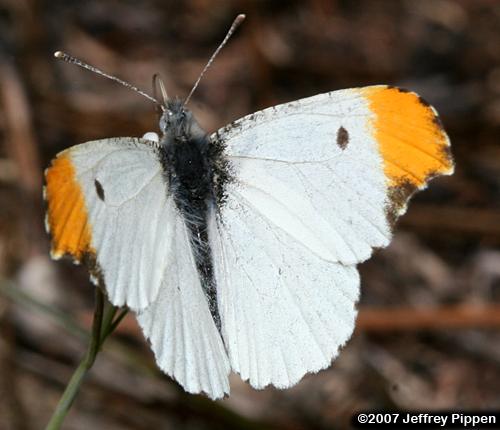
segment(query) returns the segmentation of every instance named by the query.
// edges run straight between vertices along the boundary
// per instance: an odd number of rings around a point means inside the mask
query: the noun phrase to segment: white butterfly
[[[112,304],[134,310],[142,330],[150,342],[159,367],[191,393],[203,392],[215,399],[229,393],[228,374],[236,371],[255,388],[293,386],[308,372],[316,372],[329,366],[353,332],[360,281],[356,265],[370,257],[373,248],[386,247],[391,237],[391,223],[405,210],[408,197],[434,176],[453,173],[448,138],[438,122],[436,112],[413,93],[382,85],[327,93],[266,109],[236,121],[209,136],[200,127],[182,102],[167,100],[160,121],[161,137],[158,142],[128,137],[105,139],[72,147],[59,154],[47,171],[48,227],[52,235],[52,255],[57,258],[69,253],[75,260],[88,262],[94,278],[102,282]]]

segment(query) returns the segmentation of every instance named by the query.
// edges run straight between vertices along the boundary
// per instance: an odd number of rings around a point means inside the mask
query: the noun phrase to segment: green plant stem
[[[60,428],[76,397],[80,387],[87,373],[94,363],[101,346],[107,336],[116,328],[117,324],[114,324],[113,319],[117,309],[109,303],[102,292],[101,288],[97,287],[96,289],[95,308],[92,332],[88,349],[86,354],[72,376],[45,430],[56,430]]]
[[[103,319],[102,323],[99,338],[100,344],[101,346],[107,336],[106,331],[110,327],[118,309],[118,308],[114,306],[107,300],[105,300],[103,312]]]
[[[109,326],[104,326],[105,330],[103,330],[101,338],[101,345],[103,344],[106,339],[117,327],[123,319],[127,314],[128,312],[128,308],[124,308],[116,318],[111,322],[110,322]]]

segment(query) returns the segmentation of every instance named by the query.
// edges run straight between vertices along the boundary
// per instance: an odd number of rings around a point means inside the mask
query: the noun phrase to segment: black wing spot
[[[103,202],[105,201],[105,197],[104,190],[101,183],[96,179],[94,181],[96,192],[98,196]]]
[[[345,150],[348,144],[349,140],[349,135],[347,131],[344,127],[341,126],[338,130],[337,135],[337,145],[341,148],[339,149]]]

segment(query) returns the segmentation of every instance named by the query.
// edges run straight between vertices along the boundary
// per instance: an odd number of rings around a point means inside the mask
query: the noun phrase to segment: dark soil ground
[[[157,130],[157,115],[149,102],[114,83],[53,59],[53,52],[62,49],[149,91],[152,75],[160,71],[170,94],[185,97],[200,71],[238,13],[246,13],[248,18],[205,76],[190,105],[205,129],[210,131],[257,109],[335,89],[385,83],[411,88],[436,107],[449,134],[456,163],[455,175],[434,180],[428,190],[417,195],[398,225],[392,245],[361,265],[362,289],[357,332],[330,369],[308,376],[293,389],[255,391],[234,376],[230,398],[214,403],[203,397],[184,394],[172,381],[156,372],[152,355],[131,317],[126,319],[99,356],[64,426],[68,429],[217,429],[299,429],[348,428],[352,414],[363,409],[416,409],[429,410],[500,409],[500,2],[495,0],[355,1],[208,1],[80,1],[0,0],[0,429],[40,429],[46,424],[77,362],[84,353],[93,309],[93,291],[84,269],[67,262],[50,262],[48,239],[43,227],[42,177],[43,170],[58,151],[77,143],[112,136],[142,136],[146,131]]]

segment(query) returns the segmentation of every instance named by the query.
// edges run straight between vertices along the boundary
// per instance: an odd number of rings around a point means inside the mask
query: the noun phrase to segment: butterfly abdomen
[[[207,135],[197,136],[192,136],[187,133],[178,135],[174,132],[164,138],[160,146],[160,160],[168,183],[169,191],[172,195],[178,210],[183,218],[189,232],[192,251],[201,282],[211,313],[216,325],[220,331],[220,318],[217,306],[216,286],[213,271],[212,253],[209,244],[207,226],[208,208],[215,204],[216,198],[216,193],[214,189],[213,158],[209,154],[209,141]]]

